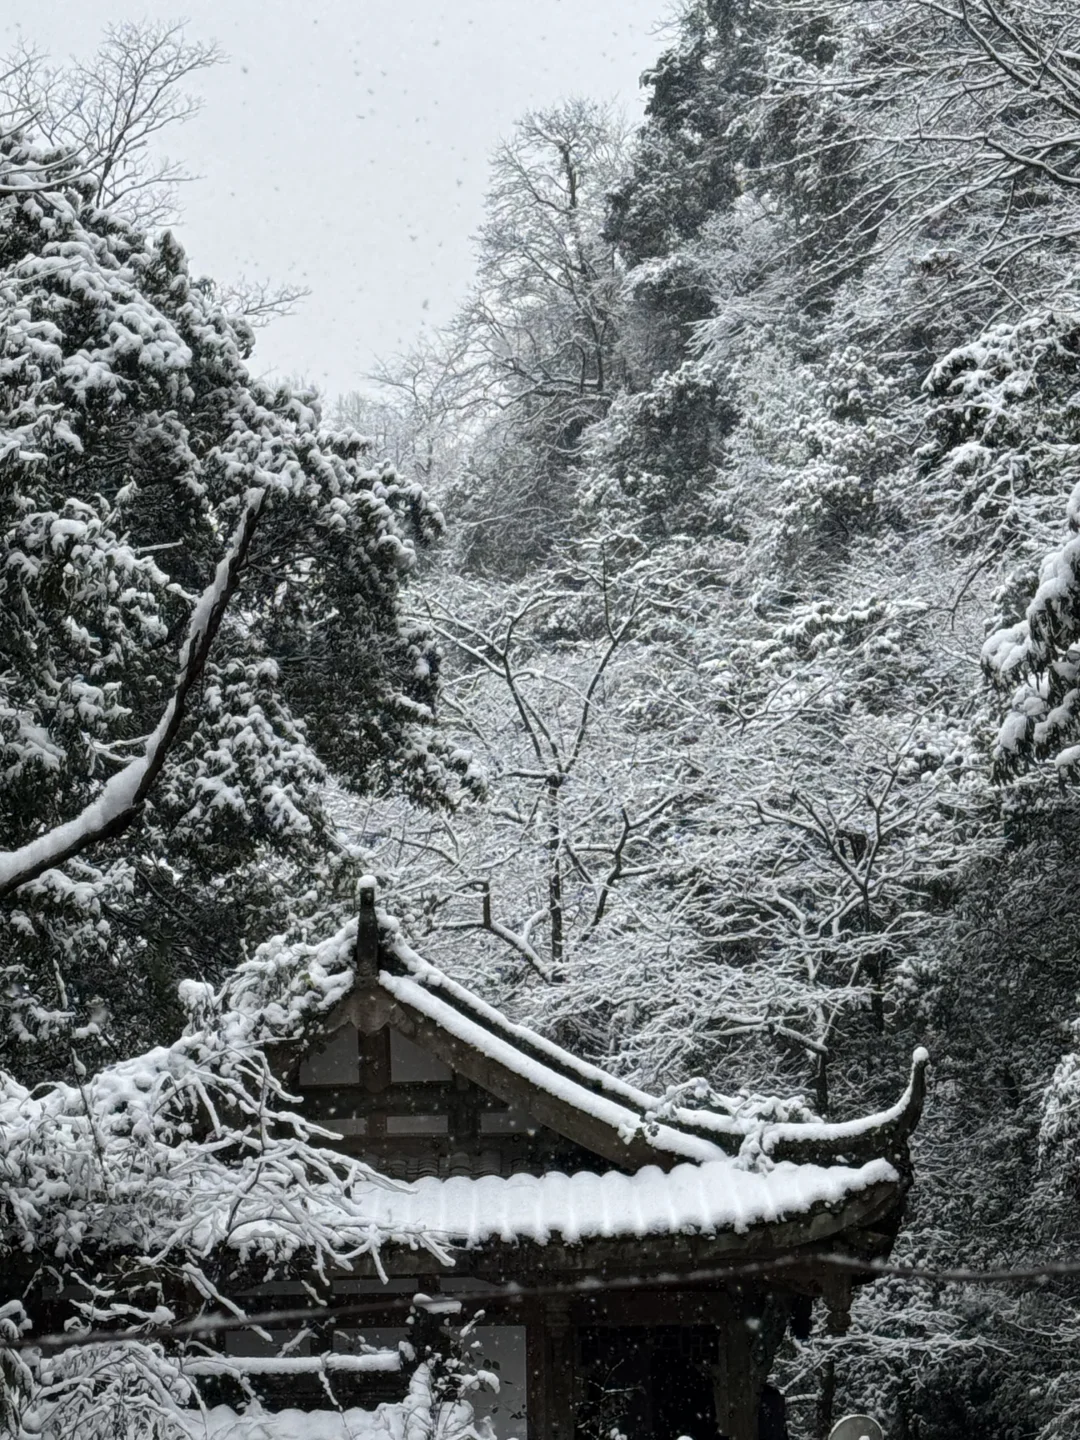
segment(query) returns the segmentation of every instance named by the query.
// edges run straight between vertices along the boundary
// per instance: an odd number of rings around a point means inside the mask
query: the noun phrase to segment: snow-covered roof
[[[344,1265],[387,1244],[443,1252],[440,1233],[466,1245],[496,1238],[570,1244],[589,1238],[696,1232],[740,1234],[793,1217],[815,1217],[814,1239],[862,1195],[860,1214],[878,1213],[878,1197],[899,1205],[910,1178],[906,1142],[922,1107],[926,1056],[917,1053],[910,1083],[897,1105],[878,1115],[838,1124],[784,1122],[731,1111],[664,1110],[661,1101],[514,1023],[414,954],[394,922],[368,908],[374,936],[370,954],[358,955],[356,920],[316,944],[271,942],[237,970],[219,994],[193,982],[182,987],[190,1025],[174,1043],[107,1067],[77,1085],[58,1084],[31,1092],[0,1076],[0,1175],[9,1181],[12,1234],[27,1253],[66,1254],[86,1244],[164,1254],[182,1244],[207,1255],[220,1245],[281,1255],[312,1246]],[[296,1113],[285,1094],[267,1111],[270,1053],[282,1045],[293,1062],[349,1020],[370,1031],[391,1024],[489,1092],[616,1168],[583,1164],[580,1173],[421,1180],[411,1189],[375,1179],[365,1163],[315,1147],[328,1132]],[[222,1115],[239,1136],[249,1123],[261,1136],[259,1145],[221,1152]],[[206,1112],[215,1128],[206,1145],[192,1131],[191,1116]],[[301,1195],[289,1180],[298,1170],[311,1178]]]
[[[765,1173],[751,1172],[729,1157],[697,1164],[682,1163],[667,1171],[651,1165],[629,1175],[620,1172],[497,1176],[422,1179],[400,1192],[373,1188],[369,1200],[373,1222],[392,1231],[416,1228],[450,1245],[479,1246],[491,1241],[577,1244],[588,1240],[638,1238],[683,1234],[714,1236],[727,1233],[745,1237],[757,1227],[817,1219],[794,1243],[823,1239],[845,1228],[847,1207],[857,1201],[862,1209],[870,1196],[894,1198],[902,1178],[884,1158],[856,1167],[781,1162]]]
[[[703,1164],[733,1156],[764,1166],[780,1160],[812,1162],[818,1165],[863,1165],[878,1158],[906,1167],[907,1142],[921,1114],[928,1057],[924,1049],[915,1051],[908,1087],[895,1105],[882,1112],[841,1123],[785,1120],[782,1104],[765,1114],[738,1098],[722,1101],[718,1110],[673,1105],[577,1057],[531,1029],[518,1024],[419,956],[406,942],[396,922],[380,912],[377,923],[346,926],[333,942],[339,954],[352,944],[355,978],[347,993],[324,1010],[320,1030],[324,1036],[350,1020],[364,1031],[390,1023],[431,1051],[445,1063],[571,1141],[629,1171],[652,1163],[666,1170],[683,1162]],[[332,988],[342,996],[340,980]]]

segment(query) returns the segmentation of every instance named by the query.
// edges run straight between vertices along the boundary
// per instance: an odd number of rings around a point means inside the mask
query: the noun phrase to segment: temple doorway
[[[716,1419],[713,1390],[713,1369],[717,1360],[717,1333],[713,1326],[587,1327],[578,1331],[579,1369],[583,1387],[576,1434],[579,1440],[610,1440],[613,1430],[631,1440],[651,1440],[655,1436],[686,1436],[693,1440],[720,1440]]]

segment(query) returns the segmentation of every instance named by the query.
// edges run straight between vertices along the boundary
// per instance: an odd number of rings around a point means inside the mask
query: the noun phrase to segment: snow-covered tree
[[[332,895],[332,840],[321,799],[325,766],[356,791],[396,786],[434,804],[446,795],[448,771],[431,732],[437,661],[433,639],[404,616],[399,591],[414,556],[411,536],[430,537],[438,523],[417,488],[373,467],[360,436],[326,429],[312,400],[253,380],[245,365],[252,339],[189,274],[183,252],[169,233],[152,243],[97,203],[77,157],[39,148],[15,132],[0,147],[0,538],[3,671],[0,680],[0,844],[15,853],[94,805],[155,733],[176,690],[184,636],[233,544],[235,596],[215,621],[216,638],[175,709],[155,786],[92,846],[14,874],[2,911],[6,974],[3,1054],[35,1073],[69,1063],[75,1030],[107,1049],[157,1039],[179,975],[222,976],[250,943],[302,918],[313,874]]]
[[[175,218],[179,185],[191,178],[179,165],[158,157],[151,143],[162,130],[193,118],[201,109],[201,98],[185,88],[193,76],[222,62],[222,54],[215,45],[188,40],[180,23],[136,24],[126,22],[107,27],[102,44],[92,58],[57,68],[35,51],[23,48],[0,64],[0,103],[6,123],[29,124],[44,143],[79,156],[79,166],[94,202],[147,230]]]
[[[191,273],[171,233],[151,240],[107,207],[85,154],[41,144],[18,128],[0,138],[0,938],[4,959],[0,1069],[0,1255],[9,1290],[0,1300],[0,1415],[6,1434],[189,1436],[203,1378],[247,1381],[197,1338],[171,1332],[211,1308],[239,1309],[226,1292],[240,1273],[256,1281],[296,1270],[310,1281],[378,1250],[368,1199],[377,1176],[322,1145],[324,1134],[295,1114],[274,1073],[269,1046],[300,1043],[351,984],[355,926],[330,923],[354,905],[359,855],[339,840],[324,803],[328,769],[350,794],[394,794],[430,807],[446,805],[469,760],[435,735],[436,637],[407,614],[401,592],[417,549],[440,525],[419,488],[374,462],[361,435],[325,426],[313,398],[255,380],[246,368],[253,337]],[[465,1425],[465,1411],[436,1394],[431,1364],[419,1364],[405,1408]],[[19,1348],[28,1324],[36,1331],[128,1331],[123,1343]]]
[[[575,98],[523,117],[492,157],[484,220],[478,238],[477,284],[443,344],[428,359],[430,372],[421,389],[445,393],[444,373],[448,355],[455,384],[454,409],[467,415],[468,453],[459,473],[440,498],[458,513],[454,537],[461,565],[515,576],[565,534],[573,499],[572,471],[584,430],[605,411],[624,376],[617,344],[620,269],[613,245],[602,237],[605,192],[618,174],[624,136],[620,121],[606,106]],[[390,367],[391,392],[399,395],[413,365],[409,358]]]
[[[1014,772],[1031,759],[1049,759],[1062,777],[1071,776],[1080,761],[1080,689],[1076,683],[1080,664],[1080,505],[1077,434],[1075,326],[1051,316],[1035,319],[1022,329],[1034,352],[1028,365],[1009,363],[1005,379],[1007,390],[983,424],[989,443],[973,441],[962,448],[957,466],[984,489],[979,499],[998,525],[1019,520],[1030,543],[1045,542],[1048,527],[1044,518],[1055,487],[1059,493],[1073,482],[1067,506],[1068,539],[1043,557],[1034,590],[1021,620],[994,631],[982,651],[987,669],[999,687],[1010,695],[1009,710],[997,740],[996,760],[1003,773]],[[966,414],[978,414],[985,389],[982,385],[969,401]],[[961,371],[956,388],[976,380]],[[990,353],[997,335],[991,334],[984,343]],[[1029,515],[1038,506],[1037,524]],[[1015,331],[1004,338],[1015,342]]]

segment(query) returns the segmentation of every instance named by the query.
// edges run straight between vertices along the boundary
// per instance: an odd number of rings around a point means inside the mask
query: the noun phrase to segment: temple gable
[[[542,1123],[522,1105],[506,1101],[454,1069],[432,1051],[388,1024],[367,1034],[347,1020],[300,1063],[296,1080],[306,1116],[340,1135],[338,1146],[396,1179],[415,1180],[423,1177],[539,1175],[552,1170],[578,1169],[597,1162],[597,1156]]]

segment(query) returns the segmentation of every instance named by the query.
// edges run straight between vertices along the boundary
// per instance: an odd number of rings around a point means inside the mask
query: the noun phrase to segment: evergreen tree
[[[168,699],[192,605],[212,579],[249,497],[265,497],[243,566],[242,593],[227,614],[158,783],[126,832],[33,877],[4,900],[5,1062],[31,1077],[68,1063],[75,1030],[123,1050],[158,1039],[175,1021],[175,980],[183,973],[220,977],[251,944],[311,912],[314,876],[323,900],[334,892],[332,838],[321,800],[326,766],[357,792],[395,786],[430,804],[446,797],[449,771],[431,730],[437,668],[434,641],[404,615],[399,588],[413,561],[413,537],[429,538],[438,524],[417,488],[373,467],[358,435],[327,431],[312,399],[253,380],[245,365],[252,339],[189,274],[183,252],[169,233],[152,242],[97,204],[78,157],[36,148],[16,134],[0,147],[0,650],[0,843],[13,852],[88,807],[154,729]]]

